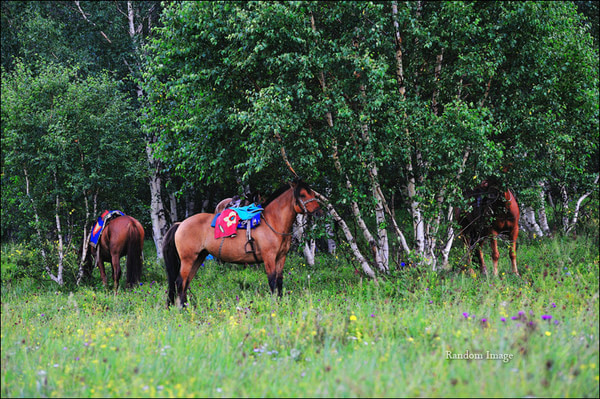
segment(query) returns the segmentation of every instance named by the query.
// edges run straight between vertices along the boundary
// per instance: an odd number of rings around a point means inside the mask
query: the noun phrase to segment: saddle
[[[98,218],[95,224],[92,229],[90,239],[90,245],[96,247],[101,236],[103,230],[110,220],[120,216],[124,216],[125,214],[119,210],[115,210],[111,211],[105,210]]]
[[[247,234],[247,240],[245,249],[246,253],[254,253],[256,258],[253,240],[251,236],[251,230],[258,226],[261,221],[261,214],[264,209],[260,205],[253,204],[243,207],[237,207],[227,208],[223,211],[215,216],[210,226],[215,228],[215,239],[223,238],[223,242],[226,237],[236,237],[238,229],[245,229]],[[220,257],[220,248],[219,250],[219,259]]]
[[[254,228],[260,224],[261,214],[264,209],[259,205],[252,204],[244,207],[233,208],[227,208],[222,212],[215,215],[211,224],[211,227],[215,227],[215,237],[216,239],[224,237],[234,237],[237,233],[237,229],[244,229],[249,230]]]

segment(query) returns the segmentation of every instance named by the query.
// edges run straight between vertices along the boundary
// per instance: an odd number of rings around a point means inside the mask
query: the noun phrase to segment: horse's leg
[[[494,230],[490,233],[492,234],[490,246],[491,246],[492,254],[491,253],[493,263],[494,275],[498,277],[498,263],[500,255],[499,252],[497,243],[497,239],[498,233]]]
[[[518,226],[517,226],[512,229],[510,233],[510,237],[511,243],[509,251],[509,256],[511,260],[512,269],[515,274],[519,276],[519,273],[517,268],[516,255],[516,243],[518,236],[519,231]]]
[[[269,286],[272,294],[274,294],[277,287],[277,281],[276,262],[273,256],[265,256],[263,258],[265,269],[268,279]]]
[[[463,234],[462,236],[462,240],[465,247],[467,251],[466,262],[465,266],[467,271],[473,276],[474,272],[472,268],[472,257],[474,256],[473,251],[471,247],[471,242],[470,238],[469,238]],[[462,264],[461,267],[462,269]]]
[[[177,305],[179,308],[184,307],[187,301],[187,289],[202,263],[206,257],[208,253],[207,251],[201,251],[197,256],[195,260],[191,260],[190,258],[185,259],[181,258],[181,265],[179,278],[177,284],[181,283],[181,287],[178,287],[179,295],[177,299]]]
[[[99,247],[97,250],[97,256],[96,263],[98,268],[99,268],[104,287],[108,286],[107,285],[107,280],[105,271],[104,262],[101,255],[101,250]]]
[[[281,297],[283,292],[283,287],[282,289],[283,281],[283,270],[286,258],[285,254],[284,256],[279,257],[276,263],[275,271],[276,277],[276,285],[278,293],[278,296]]]
[[[122,272],[121,274],[120,260],[119,253],[112,253],[111,256],[111,261],[113,269],[114,290],[116,294],[118,289],[118,285],[121,277]]]
[[[487,270],[485,265],[484,256],[482,248],[482,242],[481,242],[477,244],[477,253],[481,268],[482,273],[486,275],[487,277]]]

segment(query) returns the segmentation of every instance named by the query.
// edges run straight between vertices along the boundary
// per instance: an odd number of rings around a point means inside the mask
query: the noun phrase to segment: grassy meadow
[[[483,396],[506,397],[599,397],[598,256],[597,241],[562,237],[551,240],[521,241],[518,251],[521,279],[509,273],[509,262],[503,247],[498,279],[449,270],[436,273],[405,267],[376,282],[361,278],[345,257],[320,256],[315,267],[306,266],[300,256],[290,254],[285,269],[284,288],[287,292],[280,300],[270,296],[263,267],[230,265],[207,261],[192,283],[189,299],[192,305],[185,310],[165,309],[166,283],[161,263],[152,258],[152,245],[147,245],[143,284],[132,290],[121,289],[117,295],[103,288],[96,269],[94,283],[80,287],[63,287],[29,278],[2,279],[1,397],[303,397],[460,397]],[[2,271],[13,269],[10,244],[2,248]]]

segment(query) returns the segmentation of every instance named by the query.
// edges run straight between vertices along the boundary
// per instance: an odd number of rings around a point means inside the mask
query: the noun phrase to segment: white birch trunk
[[[64,254],[64,245],[62,233],[61,223],[59,214],[60,206],[60,200],[58,195],[56,195],[55,221],[57,230],[58,242],[58,270],[56,276],[53,276],[50,270],[46,265],[48,273],[52,280],[56,281],[59,285],[63,285],[64,281],[63,280]],[[56,175],[55,177],[55,183],[56,181]]]
[[[526,206],[523,210],[521,217],[520,225],[524,227],[525,230],[537,237],[543,236],[543,233],[541,229],[536,220],[535,212],[531,206]]]
[[[447,232],[446,242],[441,251],[442,263],[443,268],[448,265],[450,251],[452,247],[455,236],[454,229],[452,225],[454,216],[453,208],[449,205],[446,219],[449,225]]]
[[[355,257],[361,266],[363,271],[367,276],[371,278],[375,278],[375,274],[369,265],[365,257],[362,255],[350,230],[345,222],[330,203],[327,198],[317,192],[315,192],[316,197],[323,203],[325,204],[328,211],[341,228],[352,251]]]
[[[164,235],[167,230],[167,224],[165,215],[165,211],[161,195],[161,180],[156,167],[152,167],[157,162],[153,159],[152,150],[148,142],[146,148],[149,165],[151,166],[151,174],[149,181],[151,194],[151,217],[153,234],[153,238],[157,252],[157,258],[162,260],[162,244]]]
[[[545,204],[545,197],[544,184],[542,181],[539,185],[541,186],[540,193],[539,192],[540,198],[540,207],[537,211],[537,215],[539,220],[539,223],[543,236],[550,236],[551,232],[548,224],[546,211]]]
[[[568,215],[569,205],[569,200],[567,192],[565,185],[561,184],[560,189],[561,198],[562,202],[563,210],[562,223],[563,231],[565,232],[568,230],[569,226],[569,219]]]
[[[173,193],[169,193],[170,214],[170,218],[172,223],[174,223],[178,221],[178,219],[177,204],[175,195]]]
[[[296,219],[296,226],[293,231],[293,234],[295,239],[303,249],[303,252],[307,265],[313,266],[315,263],[315,258],[316,244],[314,239],[306,240],[304,239],[305,227],[308,216],[304,214],[297,214]]]
[[[448,225],[446,237],[446,243],[442,247],[441,253],[442,261],[442,266],[444,267],[448,265],[449,256],[455,237],[455,233],[453,224],[454,214],[454,208],[451,206],[449,206],[446,215],[446,221]],[[471,149],[467,148],[463,154],[461,165],[456,175],[455,180],[458,181],[461,176],[464,172],[468,158],[469,158]],[[455,188],[451,193],[453,196],[456,192]],[[444,195],[442,192],[440,196]]]
[[[162,259],[162,243],[164,235],[167,230],[167,224],[165,214],[165,208],[162,199],[162,183],[159,174],[159,161],[154,159],[153,152],[151,145],[153,138],[149,138],[146,144],[146,148],[147,158],[150,170],[150,176],[149,183],[151,198],[151,215],[153,238],[155,245],[158,259]],[[137,26],[135,19],[136,15],[132,1],[127,1],[127,8],[128,32],[136,51],[139,55],[143,42],[141,35],[143,28],[143,19],[139,20]],[[143,103],[143,90],[138,84],[136,88],[138,100]],[[148,16],[149,24],[152,19]],[[138,63],[137,68],[141,68]]]
[[[416,199],[416,180],[413,174],[413,168],[412,161],[409,161],[407,168],[409,175],[407,188],[407,192],[410,203],[410,208],[409,210],[412,218],[413,226],[413,235],[415,243],[415,249],[417,253],[423,255],[425,246],[425,229],[423,217],[420,208],[420,204]]]
[[[375,240],[365,223],[360,211],[360,209],[356,201],[351,201],[351,206],[352,212],[360,229],[362,232],[364,237],[367,242],[375,260],[375,263],[379,271],[388,272],[381,258],[379,249]],[[338,172],[343,173],[340,163],[336,155],[334,155],[334,163]],[[352,193],[353,187],[347,175],[346,176],[346,186],[349,193]],[[335,145],[334,148],[335,154],[337,154],[337,148]]]
[[[332,255],[336,253],[337,246],[335,241],[332,237],[334,236],[332,226],[328,223],[325,225],[325,229],[328,237],[327,240],[328,253]]]
[[[575,208],[573,213],[573,217],[569,225],[566,230],[567,233],[573,231],[574,231],[576,225],[578,221],[581,206],[583,202],[588,196],[592,194],[592,189],[584,194],[577,200]],[[600,175],[596,175],[593,184],[597,187],[598,182]]]

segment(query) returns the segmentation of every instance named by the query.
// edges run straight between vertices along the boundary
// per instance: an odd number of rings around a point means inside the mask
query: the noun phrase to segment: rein
[[[266,218],[266,217],[263,216],[263,220],[266,224],[273,232],[282,236],[290,236],[294,233],[291,232],[287,233],[281,233],[275,230],[268,222]]]

